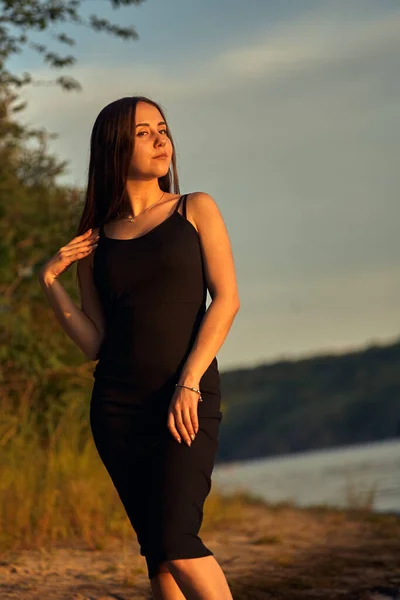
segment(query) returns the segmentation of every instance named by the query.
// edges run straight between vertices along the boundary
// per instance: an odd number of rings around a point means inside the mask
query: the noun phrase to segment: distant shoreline
[[[240,491],[256,494],[268,503],[286,502],[301,508],[324,505],[333,507],[353,507],[366,508],[378,513],[398,514],[400,510],[400,472],[398,468],[398,456],[400,456],[400,440],[392,439],[378,442],[277,456],[216,464],[213,474],[213,481],[219,493],[232,493]]]

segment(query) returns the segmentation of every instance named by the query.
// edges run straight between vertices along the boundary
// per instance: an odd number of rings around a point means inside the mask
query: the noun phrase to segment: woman
[[[209,194],[197,192],[180,196],[174,144],[163,112],[158,104],[145,96],[123,98],[109,104],[99,113],[92,131],[87,191],[77,236],[57,252],[43,267],[40,280],[58,319],[68,335],[90,359],[97,360],[90,406],[90,423],[96,447],[117,491],[138,538],[141,553],[145,558],[154,598],[170,599],[223,600],[232,598],[226,579],[211,550],[205,546],[198,535],[203,517],[203,505],[211,487],[211,475],[218,446],[218,433],[221,420],[219,374],[216,354],[224,341],[240,306],[232,252],[225,224],[215,201]],[[81,302],[80,310],[72,301],[58,281],[60,274],[76,260]],[[207,287],[213,300],[206,311]]]

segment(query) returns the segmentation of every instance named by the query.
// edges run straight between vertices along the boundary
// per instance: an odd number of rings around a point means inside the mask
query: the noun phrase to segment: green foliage
[[[43,56],[43,61],[51,67],[59,69],[73,65],[76,61],[75,57],[71,55],[62,56],[56,52],[49,50],[46,45],[31,41],[29,35],[32,31],[42,32],[51,27],[66,23],[72,23],[78,26],[83,26],[96,32],[111,34],[125,40],[137,39],[138,35],[134,27],[122,27],[114,24],[96,14],[90,14],[87,19],[82,16],[81,7],[83,0],[54,1],[50,2],[41,0],[0,0],[0,85],[20,87],[30,83],[40,83],[27,72],[22,76],[18,76],[9,72],[6,68],[7,59],[15,53],[20,53],[26,47],[34,50]],[[82,89],[80,85],[74,78],[60,76],[56,80],[56,84],[61,86],[65,91]],[[140,5],[145,0],[108,0],[115,10],[123,6]],[[56,41],[67,46],[73,46],[76,42],[64,33],[56,33],[52,35]]]
[[[0,402],[1,408],[16,409],[20,402],[29,400],[36,408],[36,423],[43,436],[43,444],[70,401],[69,394],[74,393],[81,398],[83,407],[90,387],[93,362],[82,363],[82,354],[60,327],[37,279],[41,266],[63,245],[75,236],[82,195],[81,191],[57,186],[56,177],[63,172],[66,164],[47,152],[47,132],[26,129],[13,120],[13,105],[18,98],[3,87],[0,91],[0,215]],[[72,271],[63,275],[63,284],[70,295],[77,301],[78,295]]]

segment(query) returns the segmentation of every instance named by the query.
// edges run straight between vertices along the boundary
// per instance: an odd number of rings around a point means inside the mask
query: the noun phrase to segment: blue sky
[[[79,59],[75,67],[58,72],[43,65],[40,56],[27,51],[11,60],[8,66],[19,73],[29,69],[39,79],[51,79],[61,74],[74,76],[84,86],[81,93],[67,93],[55,87],[25,89],[21,96],[30,103],[21,120],[59,134],[50,147],[61,159],[69,160],[69,172],[58,181],[83,186],[87,173],[90,130],[101,107],[123,95],[145,94],[162,103],[176,142],[181,192],[204,191],[212,195],[219,205],[229,231],[237,270],[241,308],[218,355],[220,367],[252,366],[267,361],[315,354],[327,351],[339,352],[394,340],[400,333],[400,265],[399,218],[400,82],[397,64],[400,51],[400,5],[387,0],[322,1],[210,0],[193,3],[186,0],[147,0],[142,6],[113,11],[104,1],[102,14],[119,23],[135,25],[140,39],[127,42],[77,27],[57,27],[77,40],[72,53]],[[99,3],[87,2],[84,10],[90,14]],[[53,49],[71,51],[49,40]],[[43,41],[38,33],[31,38]]]

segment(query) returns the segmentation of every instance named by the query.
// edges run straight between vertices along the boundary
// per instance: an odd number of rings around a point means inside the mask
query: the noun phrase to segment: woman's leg
[[[174,578],[185,595],[187,600],[233,600],[226,578],[219,564],[213,556],[208,556],[204,557],[191,559],[180,559],[168,561],[168,566]]]
[[[156,575],[150,579],[153,596],[153,600],[186,600],[185,597],[174,579],[166,563],[162,563],[158,568]]]

